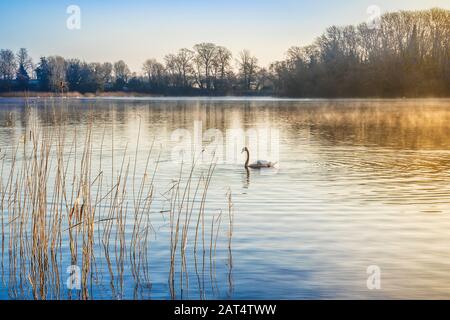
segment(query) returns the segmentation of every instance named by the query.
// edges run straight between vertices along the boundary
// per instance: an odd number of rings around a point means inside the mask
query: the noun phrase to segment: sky
[[[22,47],[27,48],[35,61],[41,56],[61,55],[67,58],[77,58],[89,62],[112,62],[124,59],[133,71],[140,72],[142,64],[147,58],[155,58],[162,61],[165,55],[184,47],[191,48],[196,43],[211,42],[228,47],[235,55],[243,49],[247,49],[257,56],[261,65],[266,66],[272,62],[283,58],[288,48],[292,46],[301,46],[311,44],[328,26],[354,24],[366,21],[369,17],[367,10],[370,5],[377,5],[382,13],[390,11],[425,9],[435,7],[450,9],[450,0],[255,0],[158,0],[39,0],[0,0],[0,49],[10,49],[16,51]],[[77,5],[80,9],[80,29],[67,29],[67,20],[71,16],[66,12],[69,5]]]

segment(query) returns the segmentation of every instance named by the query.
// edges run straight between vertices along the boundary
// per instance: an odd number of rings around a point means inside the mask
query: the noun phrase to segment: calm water
[[[97,222],[93,256],[95,260],[89,273],[87,293],[90,299],[215,299],[229,299],[428,298],[450,298],[450,100],[371,100],[307,101],[260,99],[119,99],[46,101],[32,100],[27,108],[22,100],[0,99],[0,148],[5,157],[1,180],[6,184],[13,150],[27,134],[32,123],[56,132],[57,123],[63,122],[67,142],[77,137],[81,146],[89,122],[92,122],[92,176],[101,168],[110,177],[120,170],[122,159],[132,167],[136,163],[138,176],[143,174],[151,145],[150,172],[158,165],[154,181],[154,200],[149,212],[151,231],[146,242],[148,259],[141,260],[141,268],[149,273],[136,282],[130,258],[131,249],[126,246],[122,260],[113,245],[110,251],[113,268],[109,270],[104,248],[99,240],[107,222]],[[234,163],[218,162],[211,180],[206,202],[206,255],[193,253],[191,239],[187,245],[186,272],[181,272],[180,258],[175,261],[174,289],[170,289],[170,217],[166,215],[171,184],[180,175],[181,161],[174,161],[172,154],[178,143],[170,138],[176,129],[185,129],[193,135],[200,120],[203,131],[216,128],[225,134],[230,129],[278,130],[277,151],[278,169],[245,172],[243,155]],[[33,299],[33,286],[29,283],[27,260],[23,261],[24,268],[14,267],[8,249],[17,238],[11,237],[11,221],[4,227],[5,247],[2,259],[1,299]],[[46,296],[51,299],[80,298],[76,290],[66,290],[67,267],[73,264],[65,231],[58,256],[59,274],[46,284]],[[366,283],[368,266],[378,266],[381,271],[381,290],[369,290]],[[208,171],[210,161],[202,161],[194,171],[195,179]],[[231,238],[227,196],[231,192],[234,217]],[[134,221],[130,212],[125,224],[125,241],[129,240]],[[131,205],[132,173],[129,173],[129,194],[124,200],[126,211]],[[15,216],[5,208],[2,214],[5,222]],[[211,255],[210,240],[217,239],[216,252]],[[213,216],[217,219],[212,238],[210,233]],[[104,195],[112,184],[105,179]],[[247,141],[251,152],[258,148]],[[60,291],[51,287],[60,282]],[[137,137],[140,150],[136,153]]]

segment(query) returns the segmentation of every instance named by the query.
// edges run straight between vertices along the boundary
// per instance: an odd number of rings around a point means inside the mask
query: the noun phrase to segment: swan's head
[[[248,152],[248,148],[246,147],[244,147],[241,152],[242,153],[246,152],[247,150]]]

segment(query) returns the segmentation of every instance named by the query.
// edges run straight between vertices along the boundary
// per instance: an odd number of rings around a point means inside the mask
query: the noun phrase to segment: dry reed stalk
[[[97,268],[97,261],[103,261],[108,269],[112,296],[122,298],[124,290],[125,264],[128,263],[137,289],[143,282],[148,289],[150,282],[149,255],[149,234],[154,231],[151,220],[151,214],[155,196],[155,184],[161,152],[151,172],[150,166],[154,145],[154,140],[148,153],[143,171],[139,170],[138,159],[141,137],[141,121],[133,160],[128,158],[127,145],[121,156],[121,162],[116,173],[116,160],[119,149],[115,147],[113,124],[111,134],[111,178],[109,182],[104,173],[104,143],[107,130],[105,124],[99,150],[95,149],[93,130],[93,116],[89,113],[85,129],[74,130],[70,140],[67,131],[66,121],[59,107],[51,103],[48,115],[51,126],[42,126],[37,117],[32,118],[24,135],[10,151],[0,150],[1,169],[0,186],[0,195],[2,246],[2,280],[4,256],[8,251],[8,288],[11,296],[17,298],[31,296],[35,299],[94,299],[92,285],[102,277],[102,271]],[[209,250],[210,274],[211,282],[215,281],[216,251],[222,215],[205,217],[207,194],[216,165],[214,161],[197,175],[197,159],[192,158],[192,167],[187,170],[181,165],[178,178],[169,190],[170,260],[169,280],[171,295],[175,298],[179,286],[182,298],[185,291],[189,292],[189,258],[193,255],[197,277],[205,276],[205,253]],[[81,265],[81,291],[66,290],[65,285],[67,265],[63,265],[64,257],[69,257],[71,265]],[[202,272],[198,273],[197,256],[199,241],[202,247]],[[206,243],[207,219],[211,219],[209,248]],[[199,279],[199,291],[203,298],[205,286]],[[31,119],[33,108],[27,110]],[[95,248],[102,244],[103,251]],[[131,235],[126,232],[131,225]],[[228,247],[231,254],[231,239]],[[188,246],[193,243],[191,252]],[[100,155],[94,159],[95,152]]]

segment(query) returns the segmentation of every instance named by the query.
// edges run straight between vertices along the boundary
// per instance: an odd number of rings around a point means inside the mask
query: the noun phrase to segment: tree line
[[[218,95],[237,94],[250,94],[261,93],[268,89],[268,72],[258,65],[258,59],[247,50],[240,52],[235,60],[227,48],[210,43],[202,43],[196,45],[191,49],[184,48],[173,54],[166,55],[163,62],[159,62],[155,59],[148,59],[143,64],[141,74],[132,73],[126,63],[122,60],[112,63],[89,63],[76,59],[65,59],[59,56],[42,57],[35,67],[26,49],[20,49],[16,55],[10,50],[0,50],[0,91],[21,90],[50,91],[58,92],[73,91],[82,93],[112,91],[126,91],[143,93],[175,95],[212,94]]]
[[[424,11],[402,11],[383,15],[378,24],[373,27],[366,22],[357,26],[331,27],[310,46],[289,48],[286,60],[274,63],[271,67],[271,74],[274,75],[275,92],[280,95],[300,97],[408,97],[431,96],[450,96],[450,10],[433,9]]]
[[[123,91],[163,95],[271,95],[301,97],[363,97],[450,96],[450,10],[432,9],[423,11],[404,11],[384,14],[376,26],[365,23],[355,26],[331,27],[311,45],[303,47],[293,47],[289,49],[284,60],[272,63],[268,68],[260,67],[257,58],[246,49],[234,56],[228,48],[211,43],[203,43],[166,55],[163,61],[148,59],[143,63],[141,73],[133,73],[123,60],[112,63],[89,63],[76,59],[66,59],[60,56],[41,57],[35,65],[25,49],[21,49],[16,54],[8,49],[0,50],[0,91],[16,91],[20,90],[92,93],[110,91]]]

